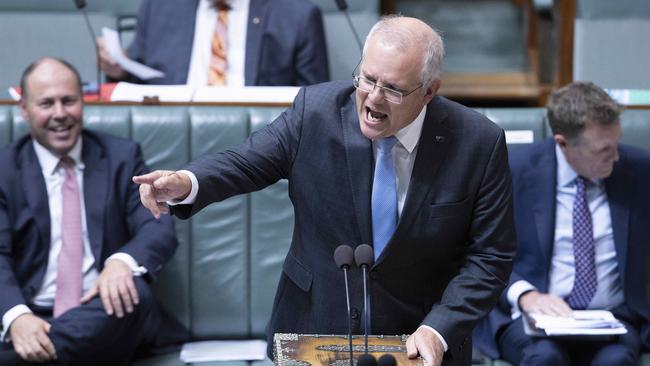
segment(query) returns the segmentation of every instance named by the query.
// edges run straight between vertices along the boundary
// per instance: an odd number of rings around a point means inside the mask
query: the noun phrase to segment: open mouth
[[[366,117],[369,122],[375,122],[375,123],[383,121],[387,116],[386,114],[378,112],[373,110],[368,107],[366,107]]]

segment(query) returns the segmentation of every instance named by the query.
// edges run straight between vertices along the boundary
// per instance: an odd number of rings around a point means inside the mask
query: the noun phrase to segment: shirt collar
[[[58,167],[61,157],[53,153],[39,143],[36,139],[32,139],[36,155],[45,176],[55,174]],[[78,169],[83,170],[84,166],[81,156],[82,146],[82,139],[80,136],[68,155],[71,158],[75,161],[75,165]]]
[[[395,134],[395,136],[401,144],[409,153],[409,154],[413,152],[418,143],[421,134],[423,123],[426,113],[427,106],[425,105],[419,114],[414,121],[401,129]]]

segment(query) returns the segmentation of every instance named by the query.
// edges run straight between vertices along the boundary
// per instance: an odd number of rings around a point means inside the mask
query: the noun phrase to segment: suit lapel
[[[33,147],[31,139],[26,144],[23,154],[21,178],[24,183],[24,189],[26,198],[31,209],[41,238],[45,248],[49,248],[51,240],[49,202],[47,195],[47,190],[41,167]]]
[[[614,241],[619,268],[619,273],[624,274],[626,269],[626,264],[628,236],[629,231],[628,226],[629,222],[631,201],[634,198],[630,196],[629,192],[635,192],[630,188],[630,184],[635,181],[632,173],[622,168],[617,162],[610,177],[605,180],[605,185],[610,211]],[[620,277],[623,282],[625,276],[622,275]]]
[[[84,197],[86,213],[86,222],[90,244],[97,264],[101,268],[103,259],[102,254],[104,211],[107,187],[108,169],[108,165],[107,160],[101,147],[92,138],[88,138],[84,134],[82,157],[85,166],[84,173]]]
[[[256,85],[258,75],[262,42],[263,31],[266,25],[268,10],[268,0],[250,0],[249,15],[247,26],[245,62],[245,86]]]
[[[535,166],[530,169],[524,178],[524,186],[526,190],[524,197],[529,199],[533,199],[532,206],[539,243],[540,248],[540,252],[543,256],[542,263],[550,263],[552,253],[554,244],[556,207],[555,208],[557,177],[556,171],[557,167],[555,151],[555,144],[553,140],[548,140],[544,142],[543,150],[539,160]]]
[[[448,148],[453,137],[452,131],[445,124],[447,114],[442,104],[440,97],[436,97],[428,106],[417,149],[417,153],[402,213],[395,232],[393,236],[379,257],[378,262],[382,261],[396,246],[395,242],[400,242],[394,238],[399,238],[402,232],[408,232],[423,205],[431,203],[425,199],[436,182],[435,178],[441,164],[445,159]]]
[[[371,141],[362,134],[359,124],[356,110],[355,93],[352,93],[349,102],[344,105],[341,109],[341,116],[343,136],[347,162],[347,168],[352,190],[353,203],[358,224],[360,238],[362,243],[370,244],[372,240],[371,209],[371,194],[373,167],[373,154]]]

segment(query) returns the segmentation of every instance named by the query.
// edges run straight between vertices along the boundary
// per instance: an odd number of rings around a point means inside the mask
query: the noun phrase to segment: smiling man
[[[431,27],[414,18],[394,16],[381,19],[368,34],[358,72],[353,75],[353,83],[340,81],[302,88],[290,109],[240,145],[228,151],[206,155],[189,164],[184,171],[157,171],[134,179],[140,185],[142,203],[157,217],[168,211],[168,200],[177,216],[185,219],[208,205],[234,195],[259,190],[281,179],[289,179],[289,195],[295,209],[295,228],[291,247],[285,260],[267,336],[271,346],[274,333],[347,334],[348,324],[342,276],[332,257],[338,244],[372,244],[376,260],[370,271],[370,328],[373,334],[411,334],[406,344],[410,357],[423,356],[430,365],[469,365],[471,361],[471,334],[474,324],[492,308],[508,279],[515,248],[511,202],[511,191],[504,132],[483,116],[435,94],[440,86],[439,75],[444,51],[441,38]],[[358,312],[363,311],[361,271],[353,268],[350,282],[353,333],[361,333],[364,325]]]
[[[71,65],[60,59],[45,58],[35,62],[26,69],[21,80],[23,95],[19,106],[23,117],[30,128],[30,133],[0,151],[0,270],[0,314],[2,321],[0,364],[52,363],[59,365],[126,365],[138,348],[183,340],[184,332],[173,333],[168,327],[179,327],[172,322],[164,321],[146,281],[154,278],[163,265],[172,255],[177,245],[173,222],[169,217],[156,220],[140,205],[137,186],[130,182],[131,175],[146,172],[139,146],[134,142],[83,130],[83,105],[79,75]]]

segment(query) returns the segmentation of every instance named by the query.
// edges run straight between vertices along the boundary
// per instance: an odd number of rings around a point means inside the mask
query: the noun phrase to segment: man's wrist
[[[446,352],[448,349],[448,345],[446,341],[439,332],[434,329],[433,327],[426,325],[422,324],[419,328],[423,328],[428,330],[434,333],[440,341],[443,347],[444,352]]]
[[[16,319],[22,315],[33,312],[24,304],[18,304],[10,309],[3,315],[2,320],[2,331],[0,334],[0,339],[4,342],[10,341],[10,333],[9,331],[11,326]]]

